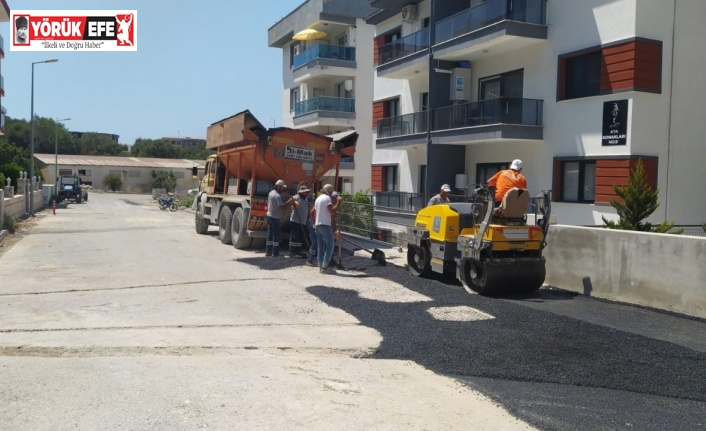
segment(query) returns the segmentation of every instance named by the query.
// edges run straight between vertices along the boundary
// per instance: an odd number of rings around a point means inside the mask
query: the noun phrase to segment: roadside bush
[[[117,191],[121,189],[123,185],[120,175],[116,174],[108,174],[103,178],[103,182],[104,186],[109,188],[109,190],[113,191]]]
[[[193,196],[189,196],[184,198],[179,201],[179,206],[188,208],[192,206],[194,199],[194,197]]]
[[[3,221],[2,228],[7,230],[11,233],[14,234],[18,223],[17,219],[11,216],[6,214]]]
[[[166,189],[167,192],[172,192],[176,189],[176,185],[177,181],[175,176],[173,172],[169,171],[156,171],[152,170],[150,174],[152,178],[152,187],[157,189],[161,188]]]
[[[371,199],[367,191],[359,191],[354,194],[341,193],[342,203],[339,210],[339,217],[338,221],[340,230],[371,239],[375,231],[375,223],[373,218],[372,205]]]
[[[3,173],[1,171],[0,174],[0,188],[4,188],[6,184],[6,179]]]

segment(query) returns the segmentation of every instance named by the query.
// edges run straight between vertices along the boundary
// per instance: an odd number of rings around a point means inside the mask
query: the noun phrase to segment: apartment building
[[[5,48],[4,39],[0,34],[0,136],[5,135],[5,117],[7,112],[1,99],[5,96],[4,83],[4,78],[1,73],[2,69],[2,60],[4,60],[4,52]],[[5,23],[10,21],[10,8],[5,0],[0,0],[0,24]]]
[[[338,189],[348,193],[369,189],[371,184],[370,168],[372,159],[372,129],[370,120],[372,116],[373,78],[373,35],[374,27],[365,23],[362,18],[375,11],[366,0],[308,0],[268,29],[268,45],[282,50],[283,66],[282,70],[283,82],[283,126],[301,129],[325,135],[331,135],[354,130],[360,135],[354,157],[345,159],[340,165]],[[333,182],[336,172],[330,172],[322,182]]]
[[[497,170],[507,168],[514,158],[522,159],[531,194],[553,190],[553,211],[561,224],[600,225],[602,216],[616,218],[609,201],[616,196],[612,185],[626,185],[630,169],[642,159],[651,185],[660,189],[659,206],[651,221],[673,220],[680,224],[699,224],[706,219],[706,200],[698,198],[706,188],[700,177],[706,158],[706,122],[701,108],[706,80],[702,72],[706,67],[703,19],[706,15],[706,2],[699,0],[369,0],[376,10],[364,19],[375,28],[373,60],[375,69],[373,107],[374,146],[371,178],[372,190],[411,192],[425,201],[447,182],[460,194],[467,185],[486,181]]]
[[[177,146],[181,148],[203,147],[205,148],[206,141],[205,139],[185,137],[162,137],[161,139],[166,142],[172,145]]]

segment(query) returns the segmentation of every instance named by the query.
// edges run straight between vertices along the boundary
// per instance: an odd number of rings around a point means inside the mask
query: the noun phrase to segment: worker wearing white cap
[[[275,184],[274,189],[268,194],[267,225],[266,250],[266,256],[279,257],[279,245],[281,234],[281,220],[287,207],[293,204],[292,198],[286,201],[283,195],[287,189],[286,183],[280,179]]]
[[[527,189],[527,182],[525,177],[521,173],[523,166],[523,161],[516,159],[512,161],[509,169],[499,171],[487,181],[488,186],[496,187],[495,196],[496,207],[498,207],[509,190],[513,188]]]
[[[447,184],[443,184],[440,189],[440,193],[432,197],[428,202],[427,206],[437,205],[439,204],[450,203],[450,198],[449,200],[448,195],[451,191],[451,187]]]

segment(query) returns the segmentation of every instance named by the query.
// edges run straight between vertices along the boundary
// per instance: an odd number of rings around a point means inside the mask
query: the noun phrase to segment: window
[[[398,166],[393,165],[391,166],[383,166],[383,177],[385,182],[384,187],[385,191],[399,191],[398,174]]]
[[[561,201],[566,202],[570,202],[593,203],[595,198],[596,161],[566,161],[562,163],[561,176]]]
[[[129,170],[128,175],[128,177],[141,177],[141,172],[138,170]]]
[[[484,78],[479,80],[479,100],[483,100],[494,99],[502,97],[509,98],[523,98],[523,69],[515,71]]]
[[[71,169],[60,169],[59,172],[59,176],[70,175],[74,174],[73,173]]]
[[[399,116],[399,99],[393,99],[384,102],[383,109],[383,117],[386,118]]]
[[[563,64],[564,91],[564,95],[563,99],[572,99],[598,95],[600,91],[601,61],[601,50],[590,53],[566,59]]]
[[[91,172],[90,170],[80,169],[79,168],[78,173],[79,175],[84,176],[91,176]]]
[[[482,163],[476,165],[476,184],[486,183],[494,174],[498,172],[509,168],[509,163]]]
[[[420,93],[420,112],[425,112],[428,110],[429,106],[429,93],[427,92],[424,92]]]
[[[353,90],[346,90],[345,85],[345,81],[341,81],[343,82],[336,83],[335,86],[336,97],[341,98],[353,98]]]
[[[313,97],[324,97],[325,95],[325,89],[321,88],[314,88],[313,91]]]
[[[290,111],[295,111],[297,103],[301,102],[300,101],[300,91],[299,87],[295,87],[295,88],[290,89]]]
[[[348,35],[347,33],[343,33],[336,38],[336,44],[339,46],[348,46]]]
[[[294,57],[299,54],[300,54],[301,50],[301,46],[299,42],[295,42],[297,43],[293,43],[290,47],[290,67],[293,66],[294,62]]]

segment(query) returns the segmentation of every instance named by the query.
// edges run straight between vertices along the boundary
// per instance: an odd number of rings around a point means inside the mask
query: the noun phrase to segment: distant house
[[[202,146],[200,147],[205,147],[206,140],[202,139],[186,137],[162,137],[161,139],[166,142],[178,147],[183,148],[188,148]]]
[[[90,133],[94,133],[98,135],[105,136],[109,138],[115,142],[115,143],[119,143],[119,135],[115,134],[104,133],[96,132],[85,132],[72,131],[68,132],[76,139],[80,139],[83,135],[83,134]]]
[[[175,175],[177,182],[177,190],[186,190],[198,187],[198,180],[192,178],[193,168],[197,168],[198,178],[202,177],[206,161],[198,160],[146,158],[105,156],[71,155],[35,154],[35,159],[45,178],[47,183],[52,183],[55,176],[78,174],[83,182],[95,188],[103,188],[103,178],[109,174],[116,174],[120,176],[123,183],[123,190],[129,192],[151,192],[151,171],[170,171]]]

